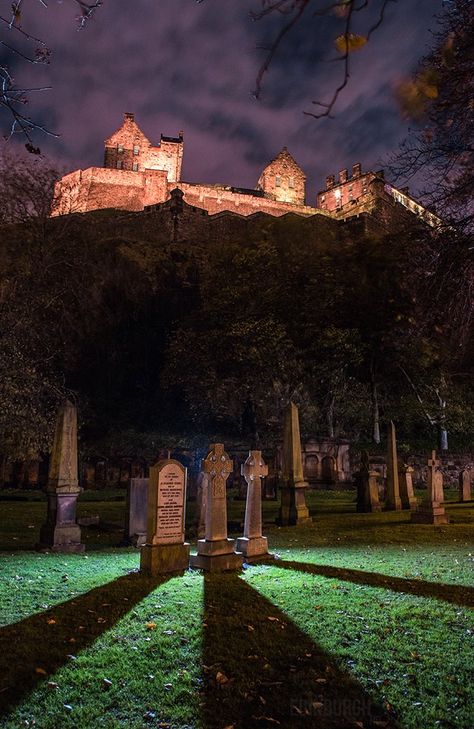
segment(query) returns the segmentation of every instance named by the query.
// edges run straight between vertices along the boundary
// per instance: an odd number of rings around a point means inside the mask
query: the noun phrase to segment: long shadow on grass
[[[204,677],[203,725],[205,729],[220,729],[227,726],[239,729],[278,726],[288,729],[308,727],[322,729],[339,729],[354,728],[359,721],[365,727],[397,727],[394,718],[386,716],[354,678],[337,667],[332,658],[281,611],[235,574],[211,574],[205,576],[205,624],[203,654]]]
[[[368,586],[379,587],[397,592],[412,594],[418,596],[440,599],[447,602],[470,607],[474,607],[474,589],[466,586],[448,584],[402,578],[372,572],[292,561],[279,560],[272,563],[276,567],[320,575],[326,577]]]
[[[93,643],[101,634],[108,630],[155,588],[167,581],[170,577],[149,578],[133,573],[119,578],[64,603],[56,605],[43,613],[33,615],[23,620],[0,629],[0,715],[8,712],[30,692],[40,680],[44,680],[69,660],[74,660],[74,655]]]

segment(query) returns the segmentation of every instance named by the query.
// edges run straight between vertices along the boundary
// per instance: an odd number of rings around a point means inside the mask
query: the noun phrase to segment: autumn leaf
[[[50,619],[47,619],[47,623],[48,625],[52,625],[56,624],[56,620],[52,618],[48,618]]]
[[[216,675],[216,681],[218,685],[224,685],[229,682],[229,678],[222,672],[219,671]]]
[[[337,37],[334,42],[337,50],[342,54],[345,55],[348,53],[359,50],[363,48],[367,42],[367,38],[358,34],[350,33],[348,34],[344,34]]]
[[[39,675],[47,675],[47,671],[44,669],[40,667],[36,667],[35,669],[35,673]]]
[[[153,630],[157,627],[155,622],[147,622],[145,626],[147,630]]]

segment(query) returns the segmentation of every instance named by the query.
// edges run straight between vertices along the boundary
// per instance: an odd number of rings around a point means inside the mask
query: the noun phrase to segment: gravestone
[[[445,512],[444,506],[443,479],[442,474],[438,469],[440,462],[436,457],[436,451],[432,451],[431,459],[428,460],[428,469],[427,492],[425,497],[419,507],[418,511],[412,512],[411,519],[413,523],[432,524],[436,525],[449,523],[449,519]]]
[[[196,530],[198,539],[205,538],[206,511],[207,489],[208,475],[201,471],[198,476],[196,483],[197,487],[196,500]]]
[[[244,559],[248,562],[252,562],[273,557],[268,552],[268,545],[267,538],[262,535],[262,479],[268,475],[268,467],[262,459],[261,451],[255,450],[249,452],[249,456],[241,467],[241,473],[247,483],[246,509],[244,527],[244,536],[237,539],[236,549],[244,555]]]
[[[382,509],[379,498],[378,478],[379,474],[377,471],[370,468],[369,456],[366,450],[361,453],[361,463],[360,470],[356,473],[357,503],[356,509],[358,513],[376,512],[380,512]]]
[[[409,465],[400,463],[398,469],[400,496],[402,504],[402,509],[409,509],[415,512],[418,508],[418,502],[414,494],[413,481],[412,475],[415,469]]]
[[[232,470],[233,464],[224,449],[224,444],[212,444],[210,451],[203,462],[203,472],[207,475],[206,496],[206,512],[205,539],[198,539],[197,554],[190,558],[190,566],[212,572],[239,569],[242,564],[242,555],[234,551],[234,540],[227,538],[227,520],[226,481]]]
[[[40,540],[37,548],[41,550],[49,550],[57,552],[83,552],[86,546],[81,543],[81,530],[76,521],[76,508],[77,498],[81,490],[78,484],[77,433],[77,414],[76,407],[69,401],[65,401],[59,408],[49,468],[48,481],[46,489],[47,499],[47,518],[40,530]]]
[[[188,567],[190,545],[184,542],[185,532],[186,474],[186,469],[178,461],[170,459],[160,461],[150,469],[147,504],[147,521],[146,542],[141,549],[140,571],[146,575],[154,576],[166,573],[182,571]]]
[[[402,505],[400,494],[398,472],[398,463],[397,454],[396,433],[394,423],[390,421],[388,429],[387,458],[387,470],[386,485],[385,510],[402,510]]]
[[[147,507],[149,478],[131,478],[127,485],[126,525],[125,526],[125,541],[135,546],[140,547],[146,543],[147,521]]]
[[[459,477],[459,500],[462,502],[471,501],[471,470],[465,469],[460,472]]]
[[[305,492],[309,484],[304,480],[303,471],[298,409],[291,401],[286,408],[284,430],[282,458],[282,481],[280,486],[281,496],[281,503],[277,523],[282,526],[308,523],[312,521],[305,499]]]

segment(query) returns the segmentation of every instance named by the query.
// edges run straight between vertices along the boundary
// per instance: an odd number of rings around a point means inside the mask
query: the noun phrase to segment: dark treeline
[[[281,219],[259,216],[248,222],[230,216],[212,224],[207,217],[188,214],[173,229],[168,208],[150,215],[104,211],[55,219],[31,218],[19,224],[3,226],[0,238],[1,291],[0,328],[0,450],[4,459],[21,458],[48,447],[55,406],[66,394],[80,404],[83,446],[90,452],[106,447],[124,453],[127,445],[136,452],[146,445],[198,444],[216,436],[272,444],[280,438],[282,410],[290,398],[299,405],[304,434],[349,437],[360,443],[378,442],[387,420],[395,419],[402,450],[435,446],[439,436],[448,431],[450,448],[469,448],[474,430],[472,383],[472,342],[464,333],[461,348],[454,321],[446,320],[443,296],[434,297],[429,273],[436,239],[416,226],[395,234],[368,234],[361,223],[344,224],[319,216],[307,221],[292,215]]]

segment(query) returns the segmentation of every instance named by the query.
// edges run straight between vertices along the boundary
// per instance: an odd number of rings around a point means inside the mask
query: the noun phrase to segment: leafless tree
[[[296,25],[302,22],[304,15],[311,17],[313,23],[323,16],[335,15],[343,22],[341,33],[333,41],[337,56],[332,59],[342,66],[341,79],[326,102],[320,99],[311,101],[319,110],[302,112],[316,119],[331,116],[338,98],[348,83],[351,75],[351,54],[365,45],[384,21],[387,5],[398,0],[378,0],[378,10],[375,20],[368,13],[370,0],[337,0],[333,2],[325,2],[325,0],[261,0],[261,10],[252,13],[252,18],[256,21],[260,21],[271,15],[281,15],[281,25],[276,35],[270,43],[259,46],[266,54],[256,77],[255,97],[260,98],[264,77],[278,52],[284,39]],[[367,18],[366,29],[363,34],[354,32],[354,23],[355,17],[365,12]]]
[[[33,132],[39,131],[49,135],[56,136],[51,130],[28,115],[25,110],[30,94],[39,93],[49,90],[48,86],[30,87],[26,88],[16,86],[11,67],[4,62],[0,67],[0,108],[5,109],[11,120],[8,136],[10,137],[17,133],[21,134],[26,140],[26,147],[29,152],[36,154],[40,154],[40,149],[33,144]],[[25,0],[14,0],[11,6],[11,14],[7,17],[0,15],[0,44],[8,53],[24,63],[33,64],[49,64],[51,57],[51,51],[45,42],[28,31],[27,13],[24,9]],[[85,2],[81,0],[68,0],[76,4],[78,9],[77,19],[78,29],[84,28],[87,22],[98,8],[103,4],[103,0],[95,0],[95,2]],[[43,7],[48,8],[48,0],[37,0]],[[26,13],[26,25],[23,19]]]

